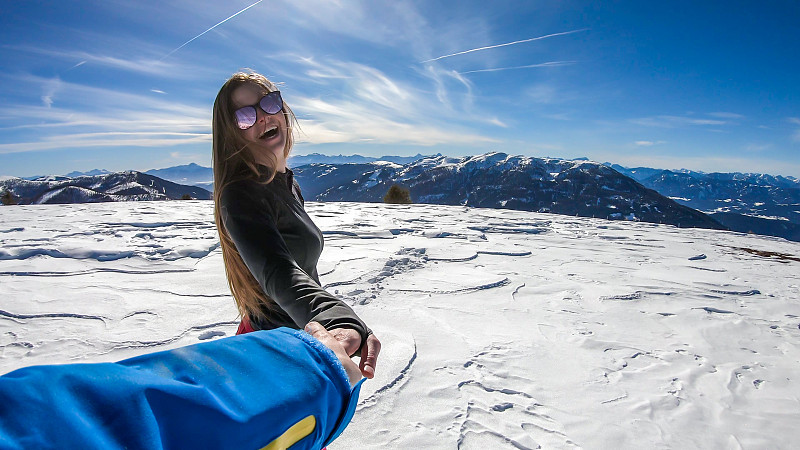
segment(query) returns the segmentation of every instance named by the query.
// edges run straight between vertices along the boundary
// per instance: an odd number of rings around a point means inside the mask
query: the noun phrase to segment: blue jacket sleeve
[[[261,331],[134,358],[114,363],[55,365],[23,368],[0,377],[0,448],[205,448],[236,449],[265,448],[320,449],[337,437],[352,418],[361,384],[351,389],[344,369],[332,351],[303,331],[283,329]]]

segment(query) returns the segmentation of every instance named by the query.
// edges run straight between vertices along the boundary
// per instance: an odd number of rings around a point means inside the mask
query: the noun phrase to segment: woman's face
[[[253,83],[246,83],[236,88],[231,95],[231,100],[234,110],[246,106],[255,106],[257,116],[255,124],[247,130],[237,130],[247,143],[257,163],[271,166],[272,164],[266,154],[272,154],[278,162],[277,171],[284,171],[286,158],[283,154],[288,136],[288,130],[285,115],[283,111],[270,115],[264,112],[257,104],[266,93],[265,88]]]

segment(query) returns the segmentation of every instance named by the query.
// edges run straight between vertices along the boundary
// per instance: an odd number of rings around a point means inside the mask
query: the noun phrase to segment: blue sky
[[[191,163],[210,165],[210,118],[214,96],[229,74],[250,67],[280,83],[285,101],[297,112],[302,131],[294,153],[385,155],[443,154],[457,156],[497,151],[531,156],[582,157],[625,165],[717,171],[760,172],[800,177],[800,3],[793,0],[764,2],[712,1],[627,2],[559,1],[340,1],[264,0],[235,16],[255,1],[159,0],[5,2],[0,8],[0,175],[63,174],[77,169],[144,170]]]

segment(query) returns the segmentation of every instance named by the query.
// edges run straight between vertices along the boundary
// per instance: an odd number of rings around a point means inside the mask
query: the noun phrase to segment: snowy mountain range
[[[49,176],[28,180],[12,177],[0,178],[0,192],[9,194],[15,204],[86,203],[125,201],[134,201],[180,199],[187,197],[194,199],[211,199],[211,193],[199,187],[182,185],[136,171],[127,171],[102,175],[70,177]]]
[[[180,184],[198,186],[209,191],[213,190],[213,168],[205,167],[194,163],[161,169],[153,169],[145,171],[144,173]],[[359,155],[325,155],[317,153],[313,153],[306,155],[290,155],[289,164],[294,167],[315,163],[342,164],[349,163],[364,163],[376,161],[389,161],[401,164],[406,164],[424,158],[421,154],[414,156],[395,156],[367,157]],[[103,172],[108,173],[107,171],[94,170],[89,173],[78,173],[70,174],[66,176],[89,175],[97,175]]]
[[[567,160],[512,156],[502,153],[489,153],[484,155],[456,158],[432,156],[404,165],[381,161],[361,164],[314,164],[294,169],[296,177],[303,188],[305,197],[322,201],[340,201],[371,202],[380,201],[391,185],[398,184],[410,190],[412,200],[416,203],[459,205],[488,208],[499,208],[556,213],[576,216],[664,223],[678,226],[720,229],[724,227],[706,215],[671,200],[602,164],[583,160]]]
[[[685,170],[674,171],[642,167],[630,168],[608,163],[601,165],[585,159],[533,158],[496,153],[460,158],[450,158],[443,155],[402,157],[388,156],[377,158],[359,156],[311,154],[291,156],[289,163],[294,169],[307,199],[325,201],[380,201],[393,183],[410,188],[413,201],[420,203],[461,205],[554,212],[562,214],[667,223],[683,226],[726,227],[732,230],[781,237],[800,242],[800,179],[760,174],[726,173],[707,173]],[[195,190],[190,184],[210,191],[213,187],[213,169],[193,164],[150,170],[144,173],[162,180],[147,179],[137,183],[144,187],[138,191],[129,191],[129,176],[114,176],[103,170],[34,178],[27,184],[12,176],[0,182],[0,193],[9,190],[23,202],[83,202],[178,198],[188,195],[194,198],[210,198],[210,194]],[[681,206],[692,208],[709,215],[711,219]],[[183,186],[179,188],[168,187],[165,180]],[[100,178],[88,181],[83,177],[90,174]],[[161,186],[151,191],[145,188],[155,184]],[[99,191],[88,186],[103,186]]]
[[[644,168],[627,168],[617,165],[610,165],[616,170],[637,180],[645,186],[673,199],[682,204],[709,214],[724,225],[738,231],[753,231],[757,233],[784,237],[793,240],[800,240],[800,180],[793,177],[774,176],[765,174],[741,173],[707,173],[685,170],[675,171]]]

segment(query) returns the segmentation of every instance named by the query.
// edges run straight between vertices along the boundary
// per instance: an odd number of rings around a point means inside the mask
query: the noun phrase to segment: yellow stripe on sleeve
[[[280,436],[261,449],[259,450],[285,450],[309,435],[314,431],[316,424],[316,420],[313,415],[309,415],[293,425]]]

